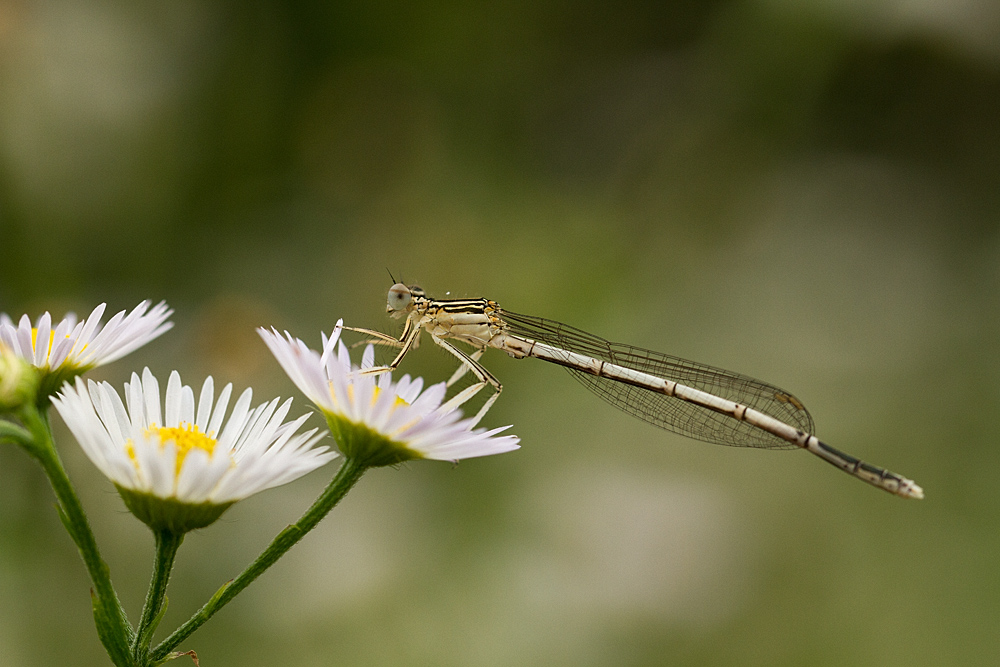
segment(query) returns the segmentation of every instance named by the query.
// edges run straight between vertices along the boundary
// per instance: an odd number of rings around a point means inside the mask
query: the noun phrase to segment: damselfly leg
[[[478,362],[486,347],[478,348],[469,355],[441,338],[431,334],[432,341],[459,360],[460,366],[446,383],[449,388],[457,382],[468,372],[472,372],[478,381],[459,392],[443,405],[447,409],[456,409],[470,400],[488,385],[495,391],[484,403],[474,417],[473,426],[477,425],[496,401],[502,390],[502,386],[495,376]],[[378,331],[368,329],[344,326],[343,329],[373,337],[368,341],[361,341],[360,344],[372,343],[400,348],[399,352],[389,364],[363,369],[359,374],[366,375],[376,375],[395,371],[407,353],[418,346],[420,327],[410,325],[411,320],[407,320],[407,325],[399,339]]]

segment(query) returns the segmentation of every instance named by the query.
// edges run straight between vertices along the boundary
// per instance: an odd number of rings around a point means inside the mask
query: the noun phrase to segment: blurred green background
[[[996,491],[1000,348],[1000,5],[986,0],[652,2],[505,3],[0,1],[0,309],[14,316],[130,308],[146,297],[175,307],[175,330],[126,359],[91,374],[119,385],[146,364],[162,377],[175,367],[194,386],[206,375],[256,389],[258,400],[298,394],[253,331],[272,324],[316,345],[337,319],[397,333],[383,312],[390,272],[439,296],[490,296],[511,310],[555,318],[605,336],[753,375],[791,390],[809,406],[824,441],[920,482],[928,499],[907,502],[858,482],[804,453],[715,447],[662,432],[605,405],[557,367],[491,353],[484,360],[506,387],[485,425],[513,424],[524,445],[517,453],[459,464],[420,463],[370,472],[324,524],[184,645],[211,667],[271,665],[993,665],[1000,657],[1000,495]],[[87,574],[57,518],[46,479],[20,451],[0,448],[0,666],[107,665],[90,620]],[[179,556],[160,637],[180,623],[308,505],[336,469],[331,465],[298,482],[239,503],[217,525],[189,536]],[[138,616],[152,560],[152,540],[58,422],[59,443],[130,615]],[[402,368],[438,381],[454,369],[450,357],[426,343]]]

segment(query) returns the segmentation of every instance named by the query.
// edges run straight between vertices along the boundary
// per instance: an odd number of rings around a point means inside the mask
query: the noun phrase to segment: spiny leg
[[[375,340],[367,340],[359,341],[350,345],[352,349],[359,346],[364,345],[369,343],[394,347],[402,347],[403,343],[401,339],[397,339],[393,336],[374,330],[344,326],[341,328],[348,331],[360,333],[370,336]]]
[[[412,326],[412,321],[408,319],[401,338],[397,340],[385,334],[368,330],[360,330],[365,333],[374,334],[387,344],[400,347],[401,349],[395,358],[387,365],[373,367],[360,370],[359,375],[378,375],[395,370],[409,350],[416,347],[416,341],[420,331],[420,326]],[[352,328],[351,331],[360,331]],[[394,343],[388,343],[391,339]]]
[[[478,359],[485,349],[478,350],[471,356],[444,340],[435,336],[431,336],[432,340],[457,358],[462,363],[461,373],[456,372],[452,379],[456,380],[462,376],[466,370],[470,371],[477,377],[478,382],[460,392],[446,403],[443,407],[447,409],[454,409],[468,401],[488,384],[495,389],[495,393],[489,397],[474,417],[470,428],[476,426],[499,396],[502,390],[502,385],[488,370],[478,363]],[[445,386],[450,386],[451,380]]]
[[[470,367],[467,363],[462,363],[451,377],[446,383],[446,387],[451,387],[469,371]],[[485,347],[475,350],[469,357],[470,360],[476,362],[481,358],[486,348]]]
[[[477,413],[470,428],[476,426],[500,395],[503,387],[498,380],[477,361],[485,353],[485,348],[478,349],[469,355],[440,338],[432,336],[433,341],[460,360],[460,366],[446,384],[449,388],[470,370],[477,378],[478,382],[464,389],[442,406],[446,409],[455,409],[467,402],[488,384],[495,389],[495,393],[489,397]],[[416,341],[420,330],[420,326],[413,326],[411,320],[407,320],[400,340],[379,331],[345,326],[344,329],[372,336],[376,340],[370,341],[362,341],[359,345],[369,342],[401,348],[394,360],[387,365],[368,368],[360,371],[359,375],[378,375],[395,370],[409,350],[416,347]]]

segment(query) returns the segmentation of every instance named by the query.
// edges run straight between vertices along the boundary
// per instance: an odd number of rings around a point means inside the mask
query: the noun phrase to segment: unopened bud
[[[12,411],[27,403],[33,403],[36,399],[40,379],[38,369],[22,359],[8,347],[0,343],[0,413]]]

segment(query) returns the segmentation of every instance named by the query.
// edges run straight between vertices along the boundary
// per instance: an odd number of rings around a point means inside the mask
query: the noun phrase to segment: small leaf
[[[215,603],[219,600],[229,587],[233,581],[232,579],[223,584],[216,592],[208,602],[205,606],[209,608],[214,607]]]
[[[168,607],[169,599],[165,595],[161,608],[150,624],[148,632],[150,636],[152,636],[162,619]]]
[[[156,666],[161,665],[171,660],[182,657],[187,656],[191,657],[195,667],[201,667],[197,655],[194,649],[186,652],[173,652],[169,654],[162,660],[155,663]]]
[[[116,632],[116,625],[109,619],[99,596],[91,589],[92,605],[96,628],[101,642],[115,665],[122,667],[130,667],[132,663],[127,641]]]

